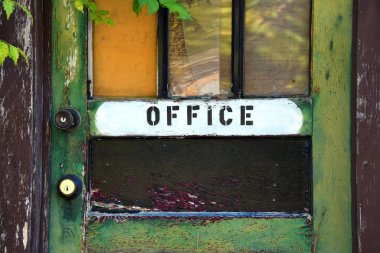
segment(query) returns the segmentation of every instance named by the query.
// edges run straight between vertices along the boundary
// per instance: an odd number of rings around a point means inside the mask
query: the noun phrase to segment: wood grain
[[[21,57],[18,66],[14,66],[11,60],[7,59],[0,70],[0,172],[0,252],[47,252],[47,207],[48,191],[49,151],[49,127],[48,123],[50,103],[49,98],[49,61],[50,38],[49,1],[18,1],[32,11],[34,19],[39,21],[34,23],[20,10],[16,9],[15,13],[7,22],[4,14],[1,15],[1,38],[21,48],[29,57],[30,65],[29,69]]]
[[[377,252],[380,248],[380,212],[378,211],[380,207],[380,114],[380,32],[379,28],[380,20],[380,2],[376,0],[360,0],[358,3],[356,50],[356,62],[354,68],[356,79],[356,106],[353,108],[354,112],[353,120],[355,120],[354,129],[354,147],[356,174],[356,192],[357,204],[356,208],[357,216],[357,227],[358,247],[357,249],[359,253],[372,252]]]

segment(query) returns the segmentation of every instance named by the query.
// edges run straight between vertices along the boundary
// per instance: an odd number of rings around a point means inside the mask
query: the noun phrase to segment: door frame
[[[3,219],[0,225],[0,230],[12,235],[16,234],[16,223],[21,227],[28,223],[26,238],[19,230],[20,236],[7,236],[0,245],[0,251],[17,252],[47,252],[48,210],[49,197],[46,190],[50,187],[56,187],[48,182],[50,166],[49,162],[50,130],[49,122],[50,96],[51,37],[50,28],[51,15],[50,10],[50,1],[44,0],[25,1],[26,6],[30,7],[36,21],[33,26],[25,19],[11,19],[8,23],[4,23],[5,35],[13,38],[17,36],[12,31],[22,31],[25,27],[31,29],[31,33],[29,49],[31,65],[30,70],[25,66],[19,67],[14,71],[15,67],[8,63],[3,66],[4,70],[3,80],[18,80],[14,82],[2,82],[2,90],[10,91],[16,95],[3,106],[5,111],[13,114],[16,107],[23,115],[28,115],[23,122],[20,117],[15,117],[12,124],[5,125],[2,131],[3,144],[0,148],[3,158],[15,154],[15,158],[21,165],[16,167],[12,164],[2,163],[0,203],[6,203],[0,211],[0,215]],[[375,182],[374,176],[379,174],[380,170],[373,170],[380,164],[380,157],[373,154],[369,155],[364,151],[375,150],[380,141],[376,124],[380,117],[376,105],[379,101],[375,94],[379,94],[379,88],[376,81],[379,76],[378,66],[374,60],[375,53],[380,54],[380,48],[377,37],[367,26],[376,26],[380,12],[379,3],[375,0],[354,0],[353,17],[354,28],[353,35],[352,71],[353,75],[352,104],[352,149],[353,179],[352,183],[353,195],[353,239],[357,236],[360,243],[360,247],[354,243],[353,252],[366,252],[379,248],[380,241],[374,239],[380,236],[380,231],[375,228],[380,221],[380,213],[370,211],[375,209],[372,205],[364,206],[360,205],[367,199],[374,199],[379,198],[374,189],[368,189],[368,180]],[[368,94],[372,94],[372,99],[366,99],[368,110],[364,110],[357,101],[367,98]],[[330,10],[334,9],[328,1],[318,1],[325,3],[319,6]],[[372,170],[364,170],[363,158],[371,165]],[[5,101],[10,93],[0,92],[0,100]],[[348,233],[333,223],[343,236],[347,237]],[[333,24],[324,26],[330,33],[334,33]],[[5,183],[8,177],[14,178],[11,185]],[[19,103],[26,94],[30,98],[23,103]],[[367,220],[366,229],[361,225],[360,220]],[[20,143],[25,146],[21,155],[19,149]],[[29,197],[30,205],[25,204],[25,196]],[[371,74],[364,79],[360,78],[363,74]],[[360,181],[364,173],[366,180]],[[26,132],[24,136],[19,135],[22,131]],[[363,117],[372,121],[362,121]],[[19,192],[20,194],[8,194],[12,192]],[[324,72],[319,72],[322,78]],[[321,240],[319,246],[325,243]],[[329,54],[322,50],[322,54]],[[362,66],[369,66],[364,70]],[[348,66],[344,65],[345,72]],[[361,113],[358,119],[357,112]],[[28,179],[22,182],[21,178]],[[28,132],[28,127],[33,130]],[[329,241],[336,240],[332,237]],[[28,142],[20,142],[24,139]],[[339,78],[337,74],[334,79]],[[345,57],[350,58],[351,54]],[[4,120],[3,115],[0,119]]]
[[[313,222],[311,239],[313,251],[328,252],[339,251],[352,252],[352,234],[345,231],[352,231],[351,172],[351,117],[352,17],[352,0],[342,0],[332,3],[327,0],[312,1],[311,96],[313,100],[312,168],[313,194]],[[50,228],[54,227],[54,231],[50,230],[49,249],[53,252],[64,249],[76,252],[86,247],[82,232],[85,228],[87,207],[83,204],[85,195],[70,201],[60,198],[55,188],[59,178],[65,174],[76,174],[86,183],[85,169],[87,165],[87,70],[86,66],[87,24],[86,15],[76,11],[68,1],[53,0],[52,5],[52,112],[53,116],[60,108],[69,107],[77,109],[81,115],[83,124],[74,132],[66,133],[52,126],[52,146],[50,216]]]

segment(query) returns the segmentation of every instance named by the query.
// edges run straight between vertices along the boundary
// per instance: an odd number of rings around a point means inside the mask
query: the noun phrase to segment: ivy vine
[[[169,10],[169,13],[176,13],[180,19],[185,20],[191,20],[191,15],[187,11],[183,5],[177,0],[134,0],[132,4],[132,9],[134,13],[138,16],[144,6],[147,6],[148,11],[148,15],[151,15],[155,13],[159,10],[160,6]],[[90,19],[96,23],[100,23],[113,24],[113,21],[111,17],[109,17],[109,12],[106,10],[99,10],[95,2],[91,0],[74,0],[74,7],[78,10],[82,12],[86,9],[88,9]]]
[[[158,11],[160,7],[168,9],[169,13],[173,14],[177,14],[179,19],[186,20],[191,20],[192,18],[183,5],[177,0],[134,0],[132,4],[132,10],[137,16],[141,13],[142,8],[146,6],[148,10],[148,15],[152,15]],[[103,23],[113,25],[114,23],[113,19],[109,15],[109,11],[105,10],[98,10],[98,7],[93,0],[73,0],[73,6],[79,11],[83,13],[88,9],[89,17],[94,23]],[[17,47],[5,41],[0,38],[0,66],[4,64],[5,59],[9,58],[17,65],[20,55],[24,58],[28,66],[29,66],[28,58],[24,51]],[[2,7],[8,21],[11,16],[17,7],[21,9],[28,16],[33,20],[33,17],[29,10],[23,5],[12,0],[0,0]]]
[[[14,63],[16,65],[17,65],[19,58],[20,55],[24,58],[29,68],[29,63],[28,58],[24,51],[17,47],[12,44],[0,39],[0,67],[4,62],[6,58],[10,58]],[[2,7],[2,9],[5,13],[7,21],[8,20],[14,12],[16,8],[16,7],[21,9],[28,16],[33,20],[33,17],[29,10],[23,5],[14,1],[10,0],[0,0]]]

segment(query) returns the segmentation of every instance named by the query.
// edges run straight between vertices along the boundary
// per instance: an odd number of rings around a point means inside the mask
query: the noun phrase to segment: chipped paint
[[[313,117],[313,133],[312,137],[313,147],[312,157],[313,161],[313,210],[315,246],[317,252],[352,252],[351,181],[351,107],[351,83],[352,77],[351,73],[352,25],[352,11],[353,4],[352,0],[331,1],[327,0],[313,1],[313,21],[312,34],[313,38],[312,77]]]
[[[2,86],[5,74],[4,71],[5,71],[4,68],[0,68],[0,88],[1,90]]]
[[[372,31],[377,31],[380,20],[380,2],[375,0],[358,1],[357,31],[356,29],[357,43],[354,70],[356,70],[356,85],[354,93],[356,93],[356,107],[353,108],[356,113],[356,124],[353,125],[355,131],[354,140],[354,154],[356,183],[357,217],[356,216],[358,251],[359,253],[376,252],[380,249],[380,226],[379,199],[380,186],[379,182],[380,174],[380,136],[379,132],[380,126],[380,54],[379,33]]]
[[[17,242],[16,243],[18,242],[19,234],[19,230],[20,232],[19,228],[19,224],[17,224],[16,227],[15,237]]]
[[[3,147],[1,151],[3,158],[0,162],[0,166],[3,175],[0,179],[0,184],[3,191],[0,198],[0,252],[20,252],[33,251],[32,246],[39,245],[37,233],[44,229],[36,224],[34,231],[38,232],[32,237],[37,239],[33,242],[30,237],[29,224],[41,218],[40,213],[31,206],[30,200],[34,193],[37,198],[33,203],[35,207],[43,205],[40,200],[36,189],[38,184],[43,180],[41,174],[34,174],[32,167],[41,165],[40,160],[40,151],[42,139],[40,132],[43,128],[38,124],[42,123],[42,107],[35,104],[36,100],[42,101],[41,95],[43,88],[42,78],[43,67],[34,63],[40,63],[35,53],[40,51],[42,26],[33,25],[33,21],[24,13],[17,10],[10,20],[3,24],[4,31],[2,39],[10,42],[25,52],[31,64],[27,67],[25,61],[21,55],[16,67],[8,58],[0,68],[0,141]],[[23,0],[18,2],[30,10],[37,10],[42,4]]]
[[[100,102],[100,106],[94,112],[90,112],[90,122],[93,135],[98,136],[250,136],[311,134],[307,129],[310,124],[311,115],[304,115],[305,108],[300,108],[297,103],[289,99],[245,99],[231,100],[208,100],[204,101],[196,100],[171,101],[165,100],[109,102]],[[306,101],[302,106],[310,108],[311,104]],[[96,116],[91,117],[92,113]]]
[[[304,235],[310,233],[310,223],[304,218],[298,218],[288,219],[282,218],[260,219],[244,218],[234,219],[230,218],[226,219],[200,218],[190,219],[186,218],[166,219],[159,218],[151,219],[134,219],[128,218],[115,220],[113,219],[92,219],[89,224],[90,232],[87,236],[88,246],[88,251],[93,252],[215,252],[310,252],[310,238]]]
[[[94,218],[101,219],[107,218],[105,219],[134,218],[169,218],[167,219],[183,218],[204,219],[209,220],[215,218],[263,218],[267,219],[272,218],[307,218],[308,222],[312,220],[310,214],[304,213],[298,213],[276,212],[165,212],[147,211],[143,210],[138,212],[125,212],[125,209],[123,213],[101,212],[95,211],[91,211],[89,214],[90,219]]]
[[[64,85],[65,87],[69,87],[70,83],[73,82],[76,75],[78,60],[78,50],[75,48],[71,48],[73,49],[69,49],[69,53],[68,55],[66,67],[65,72],[65,78]]]
[[[317,133],[314,139],[317,148],[314,154],[319,159],[315,161],[314,181],[316,192],[314,210],[317,220],[321,217],[321,209],[328,208],[327,217],[328,224],[335,224],[331,226],[325,226],[319,232],[320,240],[318,246],[324,252],[333,252],[337,249],[343,252],[350,252],[350,238],[346,235],[351,228],[349,193],[347,171],[350,166],[346,154],[349,149],[346,142],[349,130],[341,128],[349,122],[346,111],[340,116],[338,108],[346,108],[348,99],[346,86],[349,82],[348,60],[344,57],[349,56],[350,27],[351,21],[350,17],[352,3],[347,0],[332,3],[326,0],[313,1],[314,24],[313,37],[315,35],[313,67],[313,81],[318,91],[315,107],[317,114],[314,118],[318,121],[314,127]],[[179,251],[186,252],[195,248],[199,251],[225,251],[229,252],[252,251],[308,252],[310,248],[310,223],[306,218],[294,219],[233,219],[216,222],[207,222],[205,227],[201,221],[153,219],[140,220],[136,219],[127,219],[120,223],[110,219],[101,222],[95,221],[88,224],[86,248],[91,252],[104,251],[112,251],[117,252],[128,247],[145,252],[156,251]],[[84,19],[77,16],[67,20],[63,17],[68,13],[58,13],[62,7],[61,1],[53,0],[53,9],[57,18],[53,22],[53,43],[59,44],[59,48],[53,48],[53,57],[56,61],[53,67],[55,71],[53,75],[54,98],[53,113],[61,106],[63,99],[63,86],[66,74],[62,69],[71,71],[66,60],[60,61],[56,58],[67,59],[69,48],[74,47],[81,51],[84,43],[84,34],[78,34],[78,39],[60,29],[72,29],[79,26],[78,33],[83,29]],[[56,227],[58,232],[50,234],[50,250],[58,252],[70,248],[74,253],[82,249],[82,232],[77,229],[69,229],[82,223],[83,204],[83,200],[79,199],[68,206],[52,191],[51,227]],[[69,171],[82,175],[82,166],[77,165],[84,163],[83,155],[78,153],[86,138],[84,129],[77,131],[74,137],[68,136],[53,128],[53,142],[55,146],[52,155],[52,185],[60,175]],[[72,79],[78,87],[73,91],[74,85],[70,85],[69,95],[72,103],[80,109],[84,116],[86,110],[84,102],[85,96],[84,61],[78,56],[77,72],[71,73],[76,79]],[[334,43],[333,56],[323,50],[329,46],[325,42],[330,39],[327,35],[338,36]],[[69,158],[76,166],[60,169],[59,163]],[[324,69],[329,67],[329,81],[319,79],[326,77]],[[339,68],[330,67],[330,61],[340,60],[332,66],[339,64]],[[336,23],[336,9],[343,13]],[[330,94],[343,92],[342,98]],[[63,209],[75,208],[75,214]],[[69,39],[60,37],[61,30]],[[325,8],[330,5],[337,8]],[[336,166],[336,161],[343,163]],[[242,234],[234,233],[243,230]],[[60,64],[66,65],[60,69]],[[163,238],[167,239],[163,245]],[[344,152],[339,149],[343,146]],[[82,56],[82,51],[77,53]]]
[[[31,45],[32,47],[31,39],[32,41],[32,29],[33,23],[32,19],[29,18],[26,20],[26,24],[23,29],[21,34],[23,42],[22,44],[23,46],[23,50],[27,55],[31,55],[32,50]]]
[[[84,57],[86,48],[85,38],[86,24],[86,15],[75,10],[70,0],[53,0],[52,5],[52,101],[51,115],[54,115],[57,111],[63,107],[73,107],[77,109],[81,116],[82,122],[86,122],[86,108],[85,103],[86,95],[86,77],[85,72],[86,66]],[[83,223],[83,218],[84,208],[82,195],[68,202],[57,194],[53,186],[50,195],[50,214],[49,227],[54,229],[49,229],[49,252],[81,252],[83,248],[83,231],[85,227]],[[59,177],[65,174],[75,174],[84,182],[83,177],[86,152],[85,144],[86,142],[86,131],[84,127],[87,124],[82,124],[73,132],[68,134],[58,129],[53,125],[51,127],[52,138],[51,165],[51,185],[56,185]]]
[[[25,222],[22,230],[23,239],[22,240],[24,248],[26,251],[28,240],[28,222]]]

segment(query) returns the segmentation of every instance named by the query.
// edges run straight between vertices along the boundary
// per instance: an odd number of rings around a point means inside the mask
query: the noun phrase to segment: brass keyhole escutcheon
[[[65,195],[66,196],[70,196],[75,192],[75,188],[76,188],[75,184],[72,180],[68,179],[66,179],[61,182],[59,187],[61,194]]]
[[[80,178],[75,175],[69,174],[61,177],[58,182],[57,188],[60,195],[65,198],[70,199],[77,197],[81,192],[82,188],[82,184]]]

